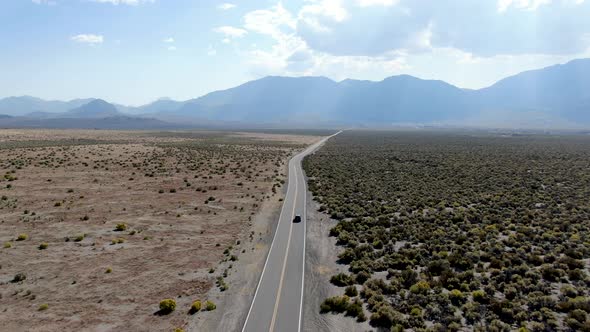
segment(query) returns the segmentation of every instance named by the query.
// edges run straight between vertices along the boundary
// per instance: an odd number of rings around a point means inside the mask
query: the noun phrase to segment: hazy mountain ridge
[[[83,105],[68,111],[60,115],[60,117],[69,118],[102,118],[122,116],[123,115],[114,105],[107,102],[101,99],[96,99]]]
[[[289,77],[271,76],[248,82],[236,87],[207,94],[201,97],[182,102],[168,99],[161,99],[149,104],[137,107],[110,104],[100,99],[80,99],[67,102],[47,101],[31,97],[11,97],[0,100],[0,114],[23,116],[35,119],[62,118],[86,118],[95,119],[127,115],[193,125],[212,123],[276,124],[299,125],[311,124],[374,125],[385,126],[400,123],[433,124],[504,125],[514,125],[514,119],[519,119],[519,123],[537,126],[549,126],[553,123],[562,126],[590,124],[590,59],[579,59],[565,64],[524,72],[504,79],[489,87],[477,90],[462,89],[440,80],[425,80],[407,75],[393,76],[377,82],[347,79],[339,83],[324,77]]]
[[[34,97],[28,96],[23,96],[21,97],[9,97],[0,99],[0,114],[4,114],[14,116],[22,116],[28,114],[28,113],[41,112],[51,113],[64,112],[88,103],[94,100],[93,98],[83,99],[76,99],[68,101],[61,101],[53,100],[49,101]]]

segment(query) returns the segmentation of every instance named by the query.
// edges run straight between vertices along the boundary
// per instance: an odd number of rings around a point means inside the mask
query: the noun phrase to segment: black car
[[[300,215],[296,215],[294,218],[293,222],[296,223],[302,222],[301,221],[301,217]]]

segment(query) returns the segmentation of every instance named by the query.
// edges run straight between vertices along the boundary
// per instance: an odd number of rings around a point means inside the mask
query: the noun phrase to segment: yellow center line
[[[268,332],[273,332],[279,305],[282,289],[284,277],[286,269],[287,261],[289,250],[293,225],[293,220],[295,212],[297,197],[298,185],[296,168],[295,165],[293,170],[295,175],[295,195],[293,203],[293,208],[291,218],[287,246],[280,279],[277,297],[276,298],[273,314],[270,327]]]

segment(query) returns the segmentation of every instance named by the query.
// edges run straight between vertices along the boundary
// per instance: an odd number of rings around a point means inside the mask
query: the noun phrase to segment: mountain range
[[[120,122],[124,127],[137,128],[140,122],[151,127],[164,126],[175,127],[239,125],[298,126],[364,126],[383,127],[406,124],[500,127],[519,127],[542,128],[550,127],[571,128],[590,127],[590,59],[579,59],[560,65],[524,72],[504,79],[489,87],[477,90],[462,89],[442,81],[421,79],[407,75],[393,76],[378,82],[347,79],[339,82],[322,77],[284,77],[272,76],[249,82],[230,89],[213,92],[198,98],[185,101],[161,99],[146,105],[135,107],[112,104],[100,99],[79,99],[68,101],[47,101],[32,97],[9,97],[0,100],[0,127],[53,125],[70,121],[73,126],[88,125],[109,119],[108,123]]]

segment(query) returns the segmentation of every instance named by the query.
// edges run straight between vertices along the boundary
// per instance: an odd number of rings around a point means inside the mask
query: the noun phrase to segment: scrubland
[[[330,140],[322,149],[305,159],[304,167],[319,210],[333,219],[330,235],[335,238],[339,254],[332,259],[343,267],[342,272],[325,275],[323,282],[332,284],[340,291],[325,299],[316,310],[328,315],[340,314],[382,330],[400,331],[404,329],[439,331],[475,330],[486,331],[549,331],[553,330],[590,331],[590,292],[590,136],[566,136],[469,133],[357,131],[347,131]]]
[[[259,257],[266,256],[256,245],[266,235],[252,231],[252,219],[257,216],[263,203],[281,199],[285,178],[285,165],[290,155],[315,141],[315,136],[259,133],[201,132],[149,132],[50,130],[1,130],[0,136],[0,293],[2,330],[21,331],[87,330],[166,331],[186,327],[193,318],[223,309],[211,295],[211,290],[221,293],[233,287],[224,279],[238,269],[242,253],[260,250]]]

